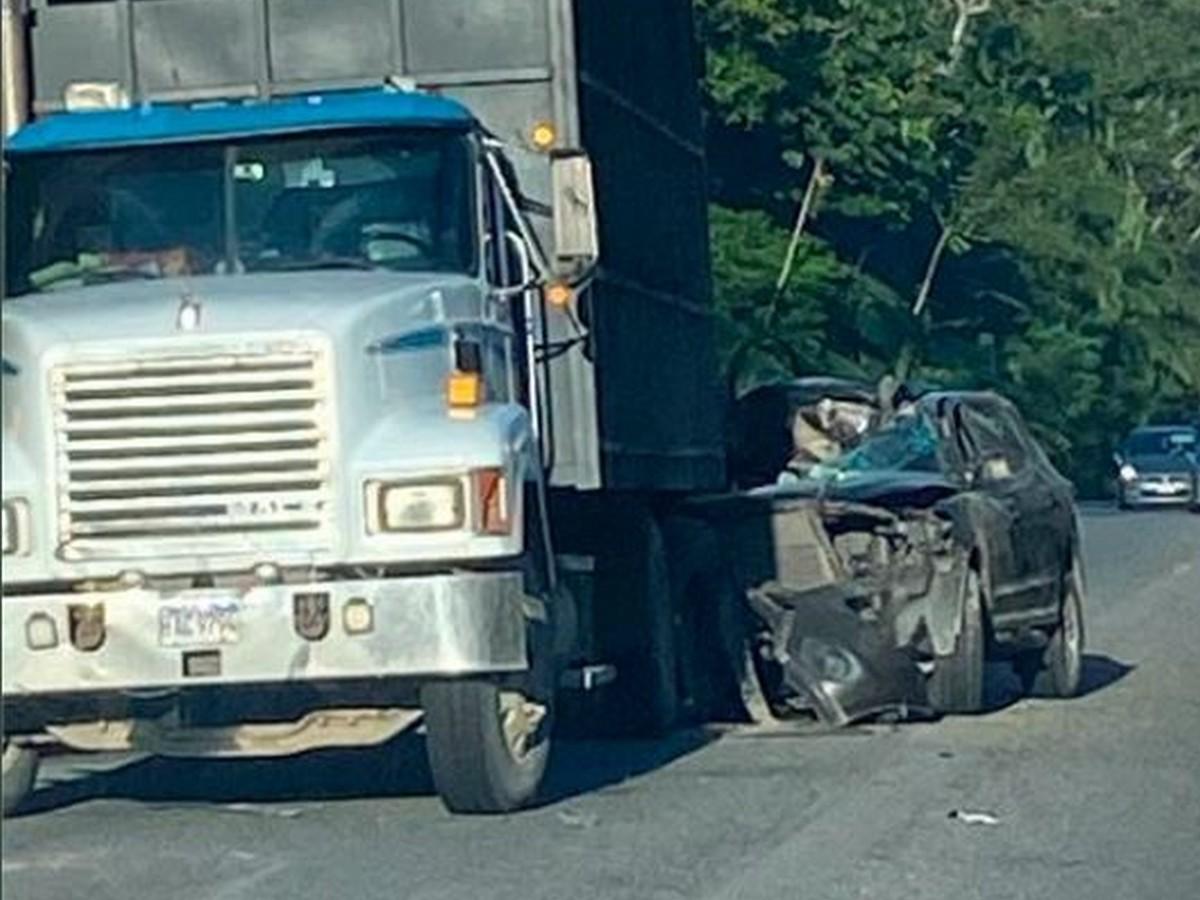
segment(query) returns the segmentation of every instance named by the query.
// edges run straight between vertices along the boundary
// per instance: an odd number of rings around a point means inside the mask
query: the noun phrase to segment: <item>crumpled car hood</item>
[[[939,473],[883,470],[847,473],[828,479],[806,479],[762,490],[755,493],[771,493],[778,496],[811,497],[838,501],[878,505],[886,508],[897,507],[919,507],[930,506],[961,491],[962,487]]]

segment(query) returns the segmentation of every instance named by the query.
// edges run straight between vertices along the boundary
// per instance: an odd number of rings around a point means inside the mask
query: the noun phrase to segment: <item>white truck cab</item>
[[[545,767],[558,682],[597,687],[619,673],[608,709],[669,725],[678,704],[659,510],[724,483],[717,369],[710,312],[703,156],[690,4],[537,0],[343,0],[296,9],[272,0],[87,0],[5,0],[5,235],[3,285],[3,596],[4,811],[13,810],[31,786],[38,742],[49,739],[79,750],[136,750],[175,755],[279,755],[322,747],[382,743],[423,720],[434,782],[449,808],[468,812],[512,809],[533,799]],[[570,592],[560,570],[590,588]]]

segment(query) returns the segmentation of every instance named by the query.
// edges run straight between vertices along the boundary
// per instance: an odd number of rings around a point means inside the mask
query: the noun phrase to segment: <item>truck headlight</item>
[[[29,548],[29,514],[27,502],[20,500],[7,500],[3,502],[2,525],[2,551],[4,556],[27,553]]]
[[[1119,472],[1119,476],[1122,481],[1131,482],[1138,478],[1138,471],[1131,465],[1127,463],[1121,466]]]
[[[415,532],[453,530],[463,527],[465,519],[464,485],[458,479],[422,482],[368,482],[366,496],[368,528],[372,532]]]

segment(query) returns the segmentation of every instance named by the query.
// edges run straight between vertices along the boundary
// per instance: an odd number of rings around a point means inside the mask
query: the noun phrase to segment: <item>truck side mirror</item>
[[[599,257],[597,216],[591,163],[586,154],[576,151],[562,151],[552,156],[552,204],[554,221],[555,257],[556,267],[565,274],[585,271],[595,265]]]

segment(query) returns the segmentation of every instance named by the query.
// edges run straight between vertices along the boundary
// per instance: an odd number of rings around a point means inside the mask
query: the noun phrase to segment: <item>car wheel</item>
[[[955,649],[951,654],[935,657],[933,671],[926,686],[931,707],[941,713],[966,713],[979,711],[983,707],[986,639],[982,589],[978,572],[972,567],[965,576],[961,604],[961,625]]]
[[[1018,671],[1027,692],[1034,696],[1067,698],[1078,694],[1082,678],[1084,642],[1083,599],[1083,581],[1079,565],[1075,561],[1063,581],[1062,600],[1059,623],[1045,648],[1025,654],[1018,658]]]
[[[6,741],[3,746],[2,755],[2,785],[0,785],[0,806],[4,819],[14,814],[29,796],[35,784],[39,761],[36,751]]]

